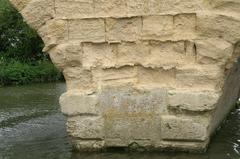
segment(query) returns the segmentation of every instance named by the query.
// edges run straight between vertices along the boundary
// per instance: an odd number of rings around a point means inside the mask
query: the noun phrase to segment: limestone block
[[[148,43],[122,43],[118,45],[117,62],[117,66],[118,66],[131,65],[129,66],[140,64],[146,64],[150,61],[148,61],[150,55],[150,51]]]
[[[161,129],[162,139],[165,140],[172,140],[191,141],[203,141],[207,140],[208,135],[207,130],[207,123],[205,123],[202,121],[196,121],[190,118],[184,117],[177,117],[169,115],[170,116],[166,115],[167,116],[163,116],[161,120]]]
[[[105,42],[105,27],[104,20],[102,19],[84,19],[80,20],[69,20],[69,39],[72,40],[77,40],[83,42]]]
[[[128,16],[131,16],[144,15],[150,12],[150,7],[148,7],[149,0],[127,0],[127,10]]]
[[[53,19],[55,13],[54,12],[54,0],[31,0],[28,4],[21,12],[24,18],[31,27],[37,30],[48,21],[51,19]]]
[[[168,96],[169,105],[167,106],[171,109],[179,110],[196,111],[209,111],[215,109],[217,102],[219,98],[220,97],[218,93],[214,92],[206,91],[198,91],[180,90],[171,90],[173,91],[169,91]]]
[[[185,42],[183,41],[178,41],[174,42],[169,41],[165,42],[155,42],[151,43],[150,51],[150,55],[149,64],[150,62],[152,66],[162,67],[170,69],[175,67],[187,64],[190,64],[195,62],[194,58],[190,55],[187,56],[185,48]]]
[[[94,0],[55,0],[55,4],[56,16],[57,18],[70,19],[85,18],[94,17]]]
[[[203,40],[197,40],[195,41],[197,52],[197,60],[199,63],[206,64],[214,64],[218,63],[224,65],[225,65],[227,61],[229,61],[232,56],[233,52],[233,45],[230,43],[224,40],[220,39],[205,39]]]
[[[56,45],[64,42],[68,40],[68,34],[67,21],[63,20],[50,20],[43,26],[38,30],[38,33],[42,38],[45,44],[44,50],[42,50],[46,52],[48,51],[52,48],[56,46]]]
[[[137,18],[119,18],[121,19],[108,18],[106,21],[107,42],[112,42],[131,41],[136,41],[139,39],[140,35],[142,22],[140,17],[135,17]]]
[[[87,151],[85,152],[94,151],[98,151],[102,149],[105,145],[105,141],[103,140],[82,140],[76,139],[71,142],[73,142],[73,146],[75,147],[72,147],[76,150]]]
[[[137,82],[137,69],[133,67],[125,66],[127,67],[116,68],[102,69],[98,70],[100,69],[93,70],[93,75],[94,81],[97,81],[98,85],[102,87],[103,86],[107,86],[107,85],[111,86],[128,85],[132,85]]]
[[[126,86],[124,87],[105,87],[101,89],[99,100],[100,100],[99,104],[102,110],[102,112],[104,112],[106,116],[115,116],[121,115],[124,119],[124,116],[137,117],[151,117],[155,114],[159,114],[164,112],[166,108],[167,91],[163,88],[153,89],[146,90],[148,89],[136,89]]]
[[[143,17],[143,21],[142,38],[145,39],[169,39],[172,35],[173,37],[174,31],[173,16],[169,15],[165,15],[161,16],[151,16]]]
[[[105,68],[114,67],[116,64],[116,60],[117,56],[116,49],[115,50],[116,46],[113,44],[104,43],[98,44],[88,43],[84,43],[83,46],[83,62],[82,64],[85,69],[88,69],[97,67],[97,66]]]
[[[91,71],[83,69],[84,68],[78,67],[66,67],[65,69],[64,67],[63,73],[66,80],[67,88],[69,90],[74,90],[74,89],[82,91],[94,91],[96,87],[96,83],[93,80],[92,74]]]
[[[236,0],[210,0],[212,1],[208,1],[208,3],[212,9],[218,10],[221,11],[225,11],[230,12],[228,11],[233,12],[231,11],[239,12],[240,6],[240,1]]]
[[[192,89],[205,90],[217,90],[221,89],[222,85],[223,77],[224,73],[223,72],[224,70],[219,67],[215,65],[185,65],[187,66],[178,67],[176,73],[177,87],[180,88],[186,88],[192,90]]]
[[[94,94],[88,93],[90,94],[79,92],[81,91],[68,91],[67,93],[63,94],[60,98],[61,111],[66,115],[68,116],[85,115],[98,115],[99,113],[97,106],[98,101],[98,97]]]
[[[72,137],[84,139],[103,139],[105,135],[104,134],[104,120],[102,117],[94,116],[78,116],[74,117],[68,117],[67,122],[68,131]]]
[[[126,2],[125,0],[96,0],[95,3],[94,2],[96,16],[101,17],[125,17],[123,16],[127,15]]]
[[[176,73],[175,69],[171,69],[165,70],[161,68],[152,68],[138,67],[138,85],[142,86],[151,87],[174,87],[176,84]]]
[[[150,140],[155,139],[160,137],[160,132],[157,127],[156,125],[157,123],[154,118],[150,117],[143,117],[139,116],[133,117],[128,117],[126,116],[125,118],[121,117],[118,118],[117,114],[116,116],[106,117],[105,120],[105,128],[106,138],[114,139],[118,139],[123,145],[128,143],[130,145],[131,141],[138,140]]]
[[[240,26],[240,20],[239,16],[235,14],[225,13],[221,14],[207,13],[198,13],[197,16],[197,30],[200,35],[204,37],[215,38],[222,38],[234,44],[235,43],[240,39],[240,33],[238,30]]]
[[[82,63],[82,47],[80,43],[76,42],[70,42],[68,43],[60,44],[55,47],[47,52],[49,53],[49,54],[53,63],[59,68],[62,69],[65,67],[71,66],[72,67],[76,67]]]
[[[189,40],[194,38],[195,37],[196,25],[196,14],[179,14],[175,16],[174,17],[174,29],[176,38],[180,39],[184,37],[184,39],[188,39]]]
[[[27,5],[31,0],[9,0],[14,6],[18,11],[20,11],[26,7]]]

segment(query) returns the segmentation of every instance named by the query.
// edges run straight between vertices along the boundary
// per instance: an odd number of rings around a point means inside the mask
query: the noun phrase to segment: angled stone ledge
[[[168,96],[168,108],[176,110],[183,110],[197,112],[202,112],[214,110],[216,107],[216,105],[220,96],[218,93],[209,91],[198,91],[180,90],[172,90],[174,91],[169,91]]]
[[[65,115],[70,116],[82,115],[82,116],[86,115],[87,116],[95,116],[100,114],[98,106],[98,96],[94,94],[91,94],[91,91],[89,94],[83,93],[81,93],[81,91],[74,90],[76,91],[69,91],[61,96],[60,99],[61,110]]]
[[[162,116],[161,123],[161,128],[162,138],[163,140],[182,141],[204,141],[208,139],[208,123],[204,123],[203,121],[196,121],[193,119],[185,117],[166,116]]]
[[[78,19],[74,20],[70,20],[68,21],[69,35],[69,40],[77,40],[83,42],[93,42],[100,43],[105,42],[105,23],[103,19]]]
[[[31,0],[26,6],[25,8],[21,10],[21,13],[24,18],[30,26],[36,30],[37,30],[42,26],[48,21],[54,18],[55,14],[54,9],[54,0]]]
[[[68,117],[68,121],[67,125],[69,134],[70,132],[71,137],[87,140],[100,140],[104,139],[105,134],[104,133],[104,119],[100,116],[78,116],[74,117]]]

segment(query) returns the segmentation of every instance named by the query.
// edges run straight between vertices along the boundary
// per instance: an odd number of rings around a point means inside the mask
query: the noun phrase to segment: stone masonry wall
[[[37,30],[45,43],[44,51],[49,53],[54,64],[63,70],[67,85],[67,92],[61,96],[60,100],[62,111],[68,118],[67,127],[75,148],[79,150],[97,150],[109,147],[145,148],[146,150],[159,149],[195,150],[199,151],[205,149],[209,142],[210,136],[232,107],[239,94],[239,77],[237,73],[240,66],[236,64],[240,51],[240,0],[235,0],[10,0],[21,13],[30,26]]]

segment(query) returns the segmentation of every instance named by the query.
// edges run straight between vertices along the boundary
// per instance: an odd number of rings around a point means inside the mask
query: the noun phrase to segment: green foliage
[[[37,64],[33,65],[28,65],[30,64],[23,63],[16,61],[12,61],[10,62],[6,62],[8,63],[2,62],[0,64],[0,85],[20,84],[36,83],[43,82],[50,82],[57,81],[62,79],[62,75],[53,65],[53,64],[47,61],[40,61],[35,63]]]
[[[18,12],[9,2],[8,0],[0,0],[0,85],[19,84],[25,84],[39,82],[47,82],[56,81],[62,79],[62,75],[54,66],[50,61],[49,56],[42,52],[43,47],[43,43],[41,39],[34,30],[29,27],[23,20],[22,16]]]
[[[24,22],[22,17],[15,8],[12,7],[7,0],[0,0],[0,53],[0,57],[10,58],[14,58],[16,60],[24,62],[40,60],[45,56],[47,56],[42,53],[43,43],[41,39],[33,29],[29,28],[29,26]]]

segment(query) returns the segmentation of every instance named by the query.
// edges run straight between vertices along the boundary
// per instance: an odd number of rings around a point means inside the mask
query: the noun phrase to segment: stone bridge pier
[[[82,151],[99,150],[111,147],[121,147],[133,149],[158,150],[167,150],[202,151],[206,149],[211,136],[222,121],[230,111],[239,96],[240,80],[240,66],[238,59],[240,52],[240,0],[234,0],[11,0],[12,4],[16,7],[30,26],[35,29],[42,38],[45,44],[44,52],[48,52],[54,64],[63,71],[67,85],[67,92],[61,96],[60,101],[62,111],[67,117],[67,128],[75,148]]]

